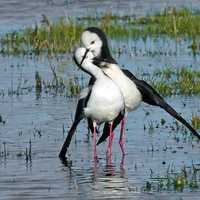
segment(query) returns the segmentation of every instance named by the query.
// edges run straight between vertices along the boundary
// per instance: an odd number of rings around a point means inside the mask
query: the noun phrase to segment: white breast
[[[109,78],[104,75],[99,79],[97,80],[92,88],[92,89],[89,100],[87,104],[87,106],[84,110],[85,116],[90,117],[95,120],[99,123],[109,121],[111,121],[117,117],[120,112],[124,109],[124,100],[123,95],[121,91],[117,85]]]
[[[137,108],[140,104],[142,100],[142,96],[140,92],[133,81],[128,78],[121,70],[116,64],[110,64],[108,68],[104,68],[104,73],[106,73],[120,88],[123,94],[125,103],[126,111],[130,112],[131,111]]]

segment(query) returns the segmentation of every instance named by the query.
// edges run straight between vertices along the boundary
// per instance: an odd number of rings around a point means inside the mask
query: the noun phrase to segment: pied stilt
[[[194,128],[163,99],[156,90],[149,85],[149,84],[142,80],[137,79],[131,72],[126,69],[121,69],[110,53],[106,36],[104,32],[100,29],[96,27],[89,27],[82,33],[81,40],[86,49],[94,54],[95,58],[93,59],[93,63],[97,66],[102,69],[104,73],[112,79],[120,88],[123,94],[125,102],[125,107],[126,113],[136,109],[142,101],[148,104],[161,107],[163,109],[176,119],[186,126],[192,133],[194,135],[200,140],[200,136]],[[105,124],[104,128],[103,133],[97,144],[99,144],[105,140],[108,136],[108,124]],[[119,116],[113,121],[113,129],[119,124],[122,118],[123,117]],[[122,142],[122,137],[119,141]]]
[[[86,48],[79,48],[75,51],[74,58],[77,65],[84,71],[90,75],[95,80],[92,86],[87,88],[82,94],[78,102],[77,108],[74,121],[60,152],[59,156],[61,159],[65,159],[65,155],[68,147],[69,147],[71,139],[79,122],[84,116],[92,120],[93,130],[93,144],[94,158],[96,158],[96,125],[105,122],[109,123],[109,137],[108,152],[110,155],[112,146],[113,132],[113,127],[112,129],[113,120],[120,114],[122,117],[124,113],[125,104],[123,95],[120,89],[116,83],[110,78],[98,67],[93,64],[93,60],[94,56],[91,52],[86,50]]]

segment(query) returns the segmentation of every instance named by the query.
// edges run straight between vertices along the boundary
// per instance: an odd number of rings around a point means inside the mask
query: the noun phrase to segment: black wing
[[[155,106],[159,106],[180,122],[186,126],[192,133],[194,135],[199,139],[200,139],[200,136],[194,128],[179,114],[162,98],[156,90],[147,83],[145,81],[137,79],[129,70],[123,69],[122,70],[126,76],[130,78],[136,85],[140,92],[141,92],[143,101],[148,104]],[[109,131],[105,128],[103,129],[105,130],[103,133],[101,137],[98,142],[98,144],[99,144],[105,140],[109,135]],[[119,125],[119,122],[118,123]]]
[[[79,99],[76,109],[74,120],[74,121],[70,129],[63,145],[61,150],[59,154],[60,159],[65,160],[65,156],[71,142],[71,140],[79,123],[84,117],[84,109],[86,105],[90,95],[92,86],[96,80],[93,76],[92,76],[89,81],[89,85],[88,83],[89,88],[90,88],[86,97]],[[89,117],[87,120],[88,122],[88,126],[91,131],[92,133],[93,131],[93,126],[92,121]],[[76,64],[80,67],[81,67],[77,61],[76,60],[74,56],[73,55],[73,59]]]
[[[130,79],[134,81],[137,87],[140,91],[142,95],[143,99],[144,102],[149,104],[151,105],[158,106],[162,108],[172,116],[188,128],[192,133],[194,135],[199,139],[200,139],[200,136],[194,128],[179,114],[158,94],[159,93],[147,83],[145,81],[137,79],[131,72],[127,70],[123,70],[123,71]]]
[[[61,150],[59,154],[59,157],[63,160],[65,159],[65,155],[69,146],[71,142],[72,136],[74,135],[76,128],[79,123],[84,117],[84,109],[86,105],[91,92],[91,87],[86,97],[79,99],[76,109],[74,120],[74,121],[70,129],[63,145]],[[91,122],[91,119],[88,118],[88,125],[91,131],[93,131],[93,126]]]

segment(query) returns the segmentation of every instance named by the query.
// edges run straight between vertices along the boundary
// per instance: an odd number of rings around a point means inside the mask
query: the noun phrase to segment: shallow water
[[[174,139],[173,132],[168,128],[158,128],[152,133],[143,129],[144,124],[148,124],[150,120],[157,120],[164,117],[169,125],[173,121],[169,116],[159,109],[144,105],[135,112],[130,114],[127,125],[126,138],[126,155],[124,159],[124,164],[121,164],[122,160],[118,143],[117,142],[119,135],[117,129],[113,150],[113,156],[111,161],[106,161],[106,142],[98,147],[98,163],[94,163],[92,157],[92,150],[91,139],[87,133],[86,124],[82,123],[79,127],[76,136],[73,140],[68,154],[69,162],[63,165],[58,158],[58,153],[63,142],[62,123],[67,128],[71,123],[71,113],[75,107],[75,101],[68,101],[63,97],[44,97],[39,100],[35,100],[35,96],[28,96],[21,99],[14,98],[5,100],[2,104],[1,113],[4,113],[6,124],[1,126],[0,136],[2,142],[6,142],[6,148],[9,155],[0,157],[0,190],[2,199],[65,199],[68,197],[71,199],[80,199],[84,198],[88,199],[121,198],[127,199],[132,198],[138,199],[142,198],[151,199],[158,197],[166,198],[174,192],[166,191],[149,193],[144,191],[145,183],[151,180],[151,170],[154,177],[165,175],[168,167],[173,164],[174,168],[178,171],[184,166],[190,167],[192,163],[199,164],[199,146],[196,142],[186,141],[182,139],[178,142]],[[183,107],[181,98],[173,98],[173,105],[178,110],[183,112],[184,116],[189,117],[196,109],[200,103],[198,98],[189,98],[183,99],[187,106]],[[26,146],[28,149],[30,138],[32,143],[32,158],[27,161],[24,154]],[[194,193],[185,187],[185,192],[173,194],[175,199],[181,196],[194,196],[198,189]],[[144,116],[147,110],[151,112],[150,116]],[[0,149],[4,150],[2,144]],[[155,150],[151,151],[153,145]],[[165,152],[164,147],[168,147]]]
[[[181,129],[177,132],[171,128],[175,126],[173,119],[161,109],[144,104],[134,112],[129,114],[126,129],[126,154],[123,161],[118,143],[119,128],[115,132],[112,160],[106,159],[106,142],[98,147],[98,163],[94,162],[92,158],[92,138],[88,133],[85,120],[80,124],[69,150],[67,163],[61,163],[58,158],[58,154],[64,139],[63,126],[66,134],[72,122],[77,100],[62,96],[42,93],[41,98],[36,98],[34,90],[34,81],[35,71],[39,71],[45,80],[52,80],[52,75],[48,65],[48,60],[44,57],[33,59],[25,57],[0,57],[0,112],[6,124],[0,123],[0,199],[6,200],[17,199],[121,199],[199,199],[200,189],[199,190],[200,178],[199,170],[196,176],[198,188],[192,188],[187,185],[180,191],[176,191],[172,185],[169,189],[159,187],[158,179],[174,173],[180,173],[185,165],[189,175],[193,165],[198,168],[200,162],[199,157],[200,145],[188,136],[183,136]],[[13,1],[1,1],[0,24],[1,33],[10,30],[22,28],[40,20],[41,14],[45,14],[54,19],[67,12],[71,15],[83,15],[87,12],[97,10],[101,12],[111,6],[116,13],[120,6],[120,12],[134,13],[139,16],[162,9],[167,6],[174,5],[178,6],[185,5],[196,7],[200,6],[200,1],[171,1],[165,2],[155,1],[115,1],[115,3],[108,1],[92,1],[38,1],[31,2],[27,1],[11,0]],[[137,74],[150,73],[156,69],[168,66],[176,67],[189,66],[195,69],[199,69],[199,55],[195,59],[188,48],[190,41],[182,41],[176,46],[173,40],[160,38],[159,42],[149,39],[145,42],[141,40],[125,42],[121,41],[111,41],[113,52],[120,64],[124,65]],[[185,97],[178,96],[165,99],[189,121],[193,113],[200,114],[200,101],[198,96]],[[66,78],[74,75],[81,76],[81,72],[76,70],[75,66],[71,61],[71,55],[61,58],[67,67],[59,69],[59,74]],[[8,95],[8,91],[15,90],[19,87],[22,95]],[[30,150],[30,139],[31,141],[31,157],[26,157],[25,152]],[[147,182],[152,183],[152,190],[147,190]],[[122,47],[122,54],[118,55],[115,50]],[[160,122],[163,117],[167,121],[163,126]],[[148,54],[149,51],[153,52],[153,56]],[[174,171],[169,173],[169,168]]]

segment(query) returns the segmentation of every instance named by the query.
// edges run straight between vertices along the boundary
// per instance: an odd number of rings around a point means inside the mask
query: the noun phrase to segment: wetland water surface
[[[45,80],[51,80],[52,76],[47,59],[43,56],[36,59],[24,57],[0,56],[0,114],[2,118],[0,125],[0,199],[4,200],[17,199],[104,199],[199,199],[200,191],[200,161],[199,157],[200,145],[186,133],[180,124],[176,124],[170,116],[160,109],[144,104],[134,112],[129,114],[126,129],[126,157],[122,159],[118,143],[119,129],[116,129],[112,160],[106,160],[106,142],[97,147],[99,162],[94,163],[92,157],[92,139],[87,130],[85,120],[80,124],[72,141],[68,154],[68,162],[63,164],[58,158],[59,151],[64,140],[64,136],[71,125],[77,100],[68,98],[63,95],[56,95],[44,92],[40,98],[35,97],[34,82],[35,71],[39,71]],[[116,13],[120,7],[120,12],[131,12],[139,16],[162,9],[166,6],[180,6],[184,5],[194,7],[200,6],[199,1],[169,1],[165,4],[158,1],[117,1],[113,4],[109,1],[104,1],[100,4],[96,1],[50,1],[34,1],[34,2],[15,0],[11,1],[0,1],[1,10],[0,15],[0,29],[2,33],[34,24],[43,13],[54,19],[69,10],[71,15],[84,15],[90,10],[96,10],[99,5],[101,12],[107,7],[113,7]],[[136,73],[142,72],[149,73],[155,69],[160,69],[166,66],[181,67],[185,65],[198,70],[200,63],[198,54],[195,59],[189,50],[187,41],[180,42],[178,48],[173,41],[167,39],[156,41],[150,39],[145,43],[140,39],[136,41],[124,42],[111,41],[112,49],[123,48],[120,57],[115,51],[115,55],[121,65],[130,66],[129,70]],[[193,113],[199,114],[200,103],[199,96],[172,96],[165,99],[190,122]],[[74,75],[81,76],[81,72],[76,70],[75,66],[71,61],[71,55],[62,58],[66,64],[65,68],[60,68],[59,73],[68,78]],[[169,53],[166,49],[176,51],[176,55]],[[154,52],[154,56],[147,54],[148,50]],[[167,54],[158,54],[158,50]],[[12,91],[18,92],[11,95]]]

